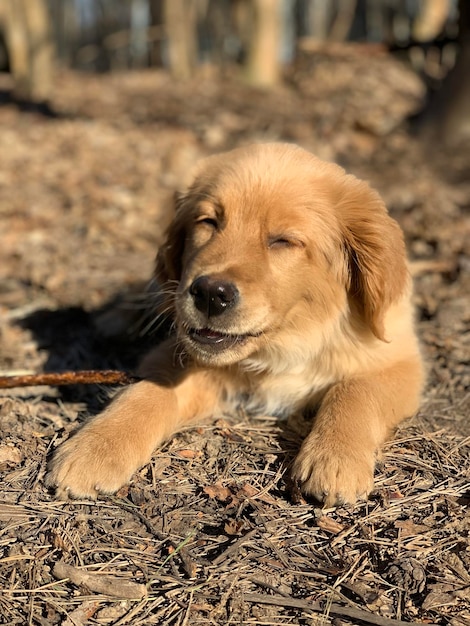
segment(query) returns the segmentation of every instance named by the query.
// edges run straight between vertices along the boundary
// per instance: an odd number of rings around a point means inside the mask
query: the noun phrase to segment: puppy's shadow
[[[135,370],[142,355],[154,345],[162,340],[162,333],[152,333],[141,337],[126,332],[114,333],[103,333],[103,319],[105,324],[110,323],[117,303],[122,298],[118,296],[100,310],[88,311],[80,307],[69,307],[55,310],[45,309],[38,310],[16,322],[20,327],[30,330],[40,351],[47,355],[42,369],[48,373],[58,373],[67,371],[90,370],[118,370],[132,374]],[[102,385],[88,384],[62,386],[58,387],[58,392],[63,400],[71,402],[85,402],[89,411],[95,412],[101,409],[107,398]]]

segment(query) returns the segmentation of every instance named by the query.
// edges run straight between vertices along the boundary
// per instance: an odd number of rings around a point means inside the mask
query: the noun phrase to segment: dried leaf
[[[83,602],[80,606],[70,613],[61,624],[61,626],[81,626],[86,624],[95,614],[99,607],[99,603],[94,601],[86,601],[88,602]]]
[[[225,502],[232,497],[232,492],[226,487],[219,483],[214,484],[209,486],[204,487],[203,490],[210,498],[220,500],[218,501]]]
[[[193,459],[197,458],[201,456],[201,452],[199,451],[188,449],[182,449],[177,451],[176,450],[176,455],[182,458],[187,459]]]
[[[447,593],[442,593],[438,591],[431,591],[426,597],[423,602],[422,606],[424,610],[435,609],[439,607],[456,605],[459,601],[453,594]]]
[[[0,444],[0,469],[2,470],[6,469],[10,465],[16,465],[22,462],[23,456],[21,452],[18,448],[13,445],[9,444]]]
[[[321,529],[333,534],[338,534],[344,530],[345,526],[339,523],[328,515],[323,515],[317,520],[317,524]]]
[[[242,530],[243,530],[245,526],[245,522],[241,520],[228,520],[224,525],[224,529],[227,534],[232,536],[235,535],[239,535]]]
[[[246,482],[238,492],[237,495],[240,498],[255,498],[260,500],[268,504],[276,504],[276,499],[271,496],[267,493],[262,492],[259,489]]]
[[[403,538],[412,537],[429,531],[429,527],[421,524],[417,524],[410,519],[404,520],[397,520],[394,524],[395,528],[400,529],[400,536]]]

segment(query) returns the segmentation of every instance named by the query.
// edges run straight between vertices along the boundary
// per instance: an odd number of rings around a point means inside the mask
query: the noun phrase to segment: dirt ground
[[[141,350],[158,339],[154,333],[132,339],[120,336],[101,313],[121,293],[131,307],[141,306],[140,290],[151,274],[155,252],[171,215],[171,199],[198,157],[252,141],[283,140],[295,142],[371,181],[405,231],[416,287],[417,323],[429,369],[429,380],[420,414],[401,427],[377,468],[376,489],[366,504],[323,511],[315,502],[293,501],[288,490],[288,470],[306,426],[303,422],[221,415],[170,440],[118,495],[93,502],[58,502],[43,484],[47,456],[75,427],[104,404],[108,390],[94,386],[24,388],[0,391],[0,624],[197,625],[377,624],[383,626],[416,623],[462,626],[470,624],[470,422],[469,418],[470,292],[470,157],[464,151],[446,151],[441,142],[416,139],[406,119],[421,108],[425,92],[418,78],[389,57],[348,51],[302,58],[279,89],[268,93],[244,86],[232,76],[216,76],[208,70],[189,84],[174,84],[165,73],[150,72],[105,76],[59,74],[50,114],[13,103],[0,85],[0,374],[108,367],[131,371]]]

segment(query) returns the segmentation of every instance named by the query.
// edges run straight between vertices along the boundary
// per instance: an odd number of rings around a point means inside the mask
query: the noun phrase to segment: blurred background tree
[[[165,26],[167,52],[168,58],[168,64],[175,78],[185,80],[190,78],[194,74],[198,61],[197,22],[197,15],[198,3],[191,0],[164,0],[163,5],[163,22]]]
[[[468,141],[470,137],[470,3],[466,0],[459,0],[458,43],[458,52],[455,64],[445,78],[434,100],[429,107],[429,113],[426,119],[425,130],[432,132],[436,130],[441,138],[450,146],[457,146]]]
[[[53,77],[52,61],[54,56],[59,64],[83,71],[121,71],[138,68],[161,67],[170,72],[176,80],[190,80],[203,68],[210,66],[223,73],[238,67],[240,78],[265,90],[281,82],[300,51],[310,42],[327,47],[333,42],[356,43],[380,45],[412,66],[425,81],[431,95],[439,91],[438,97],[430,99],[430,120],[452,143],[470,135],[470,39],[469,0],[281,0],[0,0],[0,69],[11,71],[16,96],[41,102],[49,98]]]
[[[0,31],[3,37],[0,49],[0,62],[3,56],[3,65],[9,67],[14,78],[15,92],[18,98],[40,101],[46,100],[50,94],[52,78],[53,43],[49,7],[46,0],[0,0]]]
[[[245,2],[247,14],[246,18],[247,29],[249,33],[247,49],[246,68],[246,77],[249,82],[262,87],[272,86],[279,81],[280,73],[280,53],[279,44],[281,32],[281,8],[279,0],[252,0],[252,2]]]

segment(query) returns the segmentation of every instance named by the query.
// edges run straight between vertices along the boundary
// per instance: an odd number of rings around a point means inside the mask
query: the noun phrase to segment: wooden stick
[[[79,371],[71,371],[22,375],[6,376],[0,376],[0,389],[4,389],[20,387],[46,385],[51,386],[58,386],[78,384],[129,384],[137,382],[139,378],[117,370],[83,370]]]

